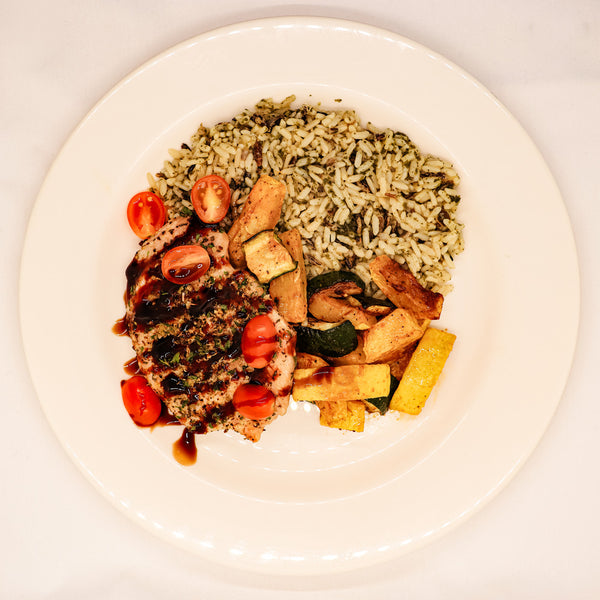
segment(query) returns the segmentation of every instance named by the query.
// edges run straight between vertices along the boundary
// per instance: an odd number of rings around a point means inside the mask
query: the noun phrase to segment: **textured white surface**
[[[173,2],[99,2],[5,5],[1,26],[1,118],[2,198],[5,218],[0,225],[4,289],[2,363],[4,416],[0,431],[3,446],[1,503],[4,525],[1,545],[0,594],[4,598],[221,597],[272,598],[309,596],[327,598],[384,597],[399,593],[424,598],[529,598],[594,598],[600,591],[597,574],[600,525],[596,512],[600,481],[596,462],[600,413],[594,369],[598,361],[599,318],[594,310],[600,301],[597,260],[600,251],[596,229],[600,215],[595,163],[600,149],[598,106],[600,99],[600,8],[596,2],[546,3],[542,2],[456,3],[426,2],[414,6],[393,2],[330,2],[327,8],[316,3],[233,2]],[[18,325],[16,293],[20,255],[29,212],[48,167],[73,128],[100,97],[133,68],[173,44],[214,27],[252,18],[288,14],[309,14],[349,18],[391,29],[439,52],[478,78],[520,121],[544,155],[560,187],[572,221],[578,247],[582,281],[582,325],[572,373],[561,404],[542,442],[509,487],[480,513],[441,540],[404,558],[365,571],[339,576],[292,579],[247,575],[213,566],[161,542],[130,523],[99,496],[72,465],[51,432],[41,412],[25,366]],[[245,58],[251,67],[260,69],[260,57]],[[540,299],[554,292],[540,289]]]

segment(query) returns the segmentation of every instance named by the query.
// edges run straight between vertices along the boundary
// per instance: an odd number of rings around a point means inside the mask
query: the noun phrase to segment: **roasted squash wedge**
[[[320,401],[315,403],[320,410],[320,425],[349,431],[360,432],[364,431],[365,417],[365,405],[360,401],[336,401],[324,402]]]
[[[456,335],[434,328],[428,328],[425,332],[410,360],[390,403],[390,409],[416,415],[420,413],[426,401],[438,380],[456,339]]]
[[[294,373],[294,385],[292,394],[295,400],[312,402],[319,401],[350,400],[362,400],[387,395],[390,388],[390,370],[388,365],[357,365],[331,366],[308,369],[296,369]]]

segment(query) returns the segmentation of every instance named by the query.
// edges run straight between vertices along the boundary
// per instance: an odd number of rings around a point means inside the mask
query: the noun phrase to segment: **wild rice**
[[[310,277],[329,270],[350,269],[363,278],[373,292],[367,263],[376,255],[385,253],[410,269],[425,287],[446,294],[452,289],[450,282],[454,258],[463,251],[462,224],[455,219],[460,196],[457,190],[459,176],[451,164],[441,158],[421,153],[405,134],[389,129],[379,130],[370,123],[363,127],[353,110],[327,110],[311,104],[293,108],[294,95],[278,103],[266,98],[232,119],[209,128],[201,125],[189,142],[169,152],[171,158],[155,176],[148,175],[149,187],[165,200],[170,216],[192,213],[189,193],[195,181],[205,175],[214,173],[226,178],[232,190],[232,216],[223,224],[227,227],[239,212],[248,193],[261,174],[267,174],[285,182],[288,192],[283,206],[280,230],[297,227],[303,238],[307,270]]]

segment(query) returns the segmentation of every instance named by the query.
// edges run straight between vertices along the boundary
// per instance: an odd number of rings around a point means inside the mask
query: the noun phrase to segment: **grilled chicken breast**
[[[189,430],[197,433],[233,429],[252,441],[258,441],[266,424],[287,411],[295,361],[295,332],[279,314],[271,297],[247,270],[233,268],[228,259],[228,235],[202,226],[195,218],[178,218],[169,222],[152,237],[144,241],[127,269],[126,324],[141,371],[172,414]],[[199,244],[207,250],[212,263],[206,274],[190,284],[180,285],[170,283],[161,274],[161,257],[172,247],[186,244]],[[264,313],[273,321],[277,333],[278,347],[270,363],[263,369],[256,370],[247,365],[241,351],[241,337],[246,323],[253,317]],[[275,395],[275,410],[273,416],[259,420],[250,420],[237,413],[232,403],[233,394],[239,385],[250,382],[262,384]]]

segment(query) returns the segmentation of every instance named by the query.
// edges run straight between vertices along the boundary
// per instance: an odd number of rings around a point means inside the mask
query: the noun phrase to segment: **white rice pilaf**
[[[148,175],[150,188],[164,199],[171,216],[192,213],[189,192],[197,179],[212,172],[224,177],[232,189],[232,217],[237,216],[250,190],[261,174],[267,174],[285,182],[288,193],[285,199],[279,229],[297,228],[302,236],[308,276],[339,269],[352,270],[364,279],[373,294],[368,264],[375,255],[386,254],[408,268],[426,288],[445,294],[452,289],[450,282],[454,258],[463,251],[462,224],[455,219],[460,197],[457,191],[459,176],[450,163],[438,157],[422,154],[405,134],[389,129],[378,130],[370,123],[363,127],[353,110],[326,110],[318,106],[306,105],[291,107],[296,97],[290,96],[278,104],[270,99],[260,101],[253,110],[247,109],[230,121],[210,127],[200,126],[189,142],[169,151],[171,158],[155,176]]]

